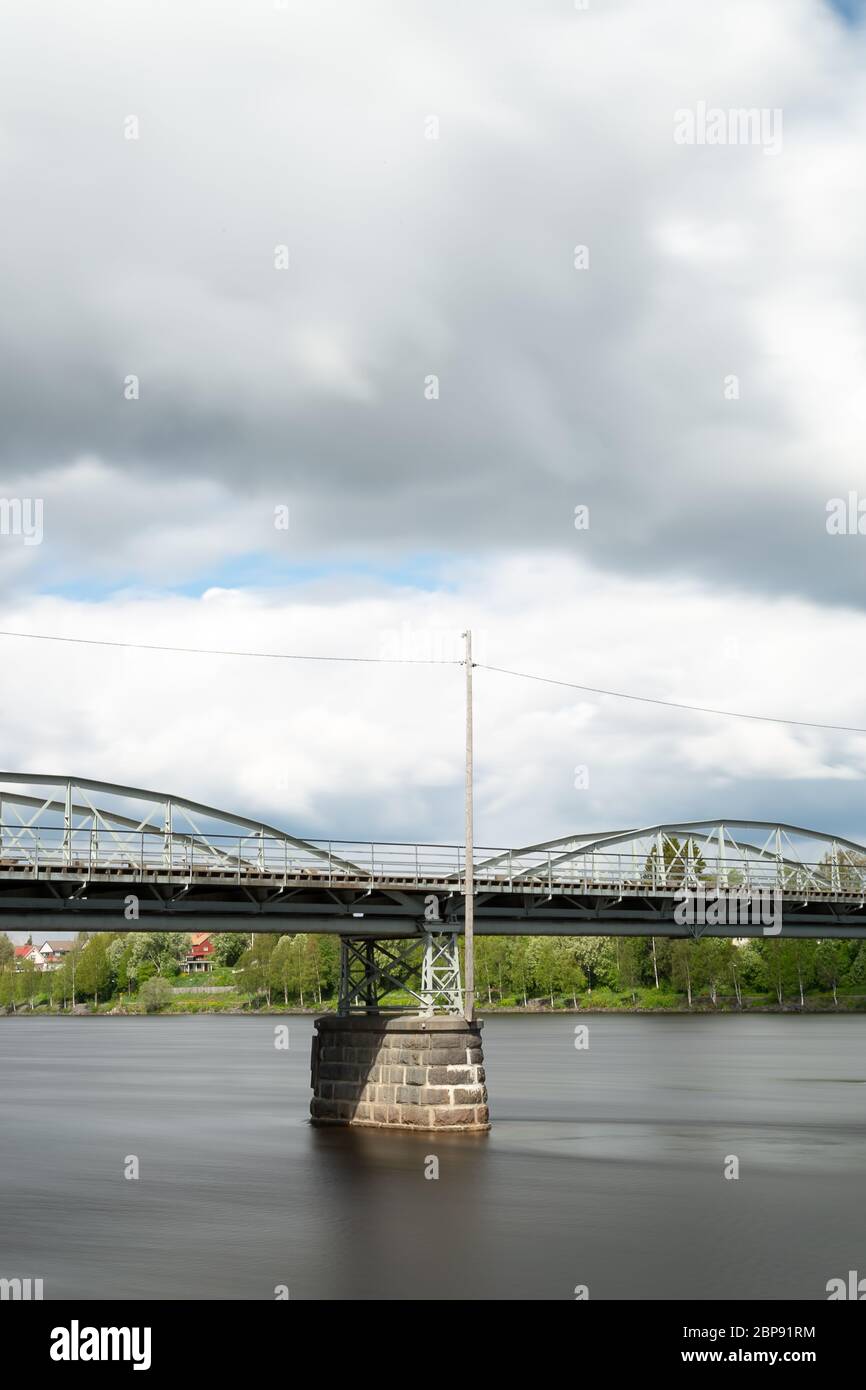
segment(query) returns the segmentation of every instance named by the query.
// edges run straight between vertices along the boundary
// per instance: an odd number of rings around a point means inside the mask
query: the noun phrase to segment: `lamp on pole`
[[[473,757],[472,650],[471,631],[467,630],[463,635],[465,644],[466,696],[466,752],[465,775],[465,851],[464,874],[464,1017],[471,1022],[474,1014],[474,863],[473,836]]]

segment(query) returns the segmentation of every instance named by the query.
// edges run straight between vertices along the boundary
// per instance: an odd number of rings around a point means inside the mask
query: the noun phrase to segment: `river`
[[[577,1016],[499,1016],[485,1022],[484,1041],[493,1128],[488,1137],[313,1129],[307,1122],[311,1021],[308,1017],[0,1018],[0,1276],[43,1278],[45,1298],[272,1299],[283,1286],[292,1298],[571,1298],[585,1285],[591,1299],[694,1298],[823,1299],[829,1278],[866,1268],[866,1016]],[[274,1047],[274,1028],[289,1025],[289,1050]],[[574,1047],[578,1024],[588,1024],[588,1048]],[[428,1179],[429,1156],[438,1158],[439,1178]],[[735,1157],[740,1177],[724,1177]]]

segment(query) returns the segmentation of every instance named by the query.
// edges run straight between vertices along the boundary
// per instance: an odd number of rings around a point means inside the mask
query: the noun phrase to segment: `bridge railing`
[[[640,849],[572,854],[566,858],[551,850],[519,855],[506,853],[506,858],[495,866],[495,873],[505,872],[516,888],[520,883],[550,891],[565,885],[582,885],[586,891],[609,889],[624,892],[644,888],[656,893],[736,891],[755,892],[782,891],[788,893],[837,893],[848,897],[866,893],[866,867],[849,863],[831,865],[825,861],[796,863],[758,854],[703,855],[698,866],[684,863],[668,864]],[[484,877],[484,868],[475,870],[478,877]]]
[[[286,839],[252,833],[237,835],[195,835],[185,832],[134,831],[90,826],[75,827],[0,825],[0,874],[23,870],[70,870],[80,874],[114,873],[210,875],[218,879],[275,878],[353,882],[387,878],[408,882],[433,881],[449,883],[464,873],[465,857],[461,846],[334,841],[310,842],[311,850],[295,845]]]
[[[57,874],[81,878],[155,876],[237,882],[260,880],[318,884],[389,883],[459,892],[466,868],[462,846],[338,841],[311,841],[309,850],[284,838],[258,834],[222,835],[118,829],[100,825],[64,826],[0,825],[0,876]],[[850,863],[795,863],[760,854],[715,856],[704,850],[698,863],[668,863],[639,847],[563,855],[555,849],[527,852],[480,848],[475,853],[474,875],[479,891],[610,893],[623,896],[641,891],[667,895],[680,890],[715,892],[720,889],[853,896],[866,894],[866,867]]]

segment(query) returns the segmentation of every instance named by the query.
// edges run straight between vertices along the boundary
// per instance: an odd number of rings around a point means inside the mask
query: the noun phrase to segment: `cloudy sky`
[[[857,0],[588,0],[332,3],[327,0],[7,0],[0,26],[0,171],[4,192],[0,286],[0,498],[43,502],[41,545],[7,527],[0,537],[1,629],[176,646],[454,660],[468,625],[481,662],[651,697],[866,727],[866,534],[829,535],[827,502],[866,491],[866,193],[866,26]],[[272,820],[301,835],[405,840],[462,838],[462,672],[459,666],[296,663],[116,650],[0,637],[0,766],[152,787]],[[866,738],[666,710],[477,671],[477,841],[487,845],[526,843],[575,831],[704,816],[778,818],[866,839]],[[780,115],[778,142],[679,143],[676,113],[747,108]]]

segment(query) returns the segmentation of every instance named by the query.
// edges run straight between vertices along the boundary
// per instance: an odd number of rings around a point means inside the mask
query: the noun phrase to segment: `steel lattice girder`
[[[249,857],[234,851],[234,842],[272,841],[303,852],[318,861],[328,861],[329,853],[323,845],[293,836],[262,821],[236,815],[205,804],[164,793],[90,779],[56,777],[51,775],[0,772],[0,847],[24,849],[43,832],[61,829],[42,820],[45,815],[63,815],[61,847],[74,849],[74,838],[102,833],[119,845],[135,849],[134,837],[158,836],[207,854],[220,866]],[[3,789],[7,787],[47,787],[63,792],[61,797],[35,796],[30,792]],[[119,800],[125,803],[144,803],[148,808],[144,816],[128,814],[110,802]],[[330,858],[336,867],[363,873],[367,871],[333,853]],[[214,828],[206,833],[192,820],[193,815],[210,822]],[[35,809],[35,814],[26,822],[17,808]],[[9,807],[17,817],[17,825],[4,818]],[[97,806],[88,794],[93,793],[100,802]]]
[[[439,1008],[452,1013],[462,1013],[463,1009],[460,962],[456,936],[453,932],[431,933],[425,933],[421,991],[427,1013]]]
[[[459,957],[454,933],[424,933],[419,944],[418,938],[394,942],[366,937],[341,936],[340,986],[338,1000],[338,1013],[405,1010],[405,1004],[388,1005],[385,1001],[396,991],[408,993],[420,1006],[422,1012],[432,1014],[437,1010],[458,1014],[463,1010]]]
[[[103,781],[0,772],[0,918],[4,927],[43,930],[170,929],[327,931],[382,938],[419,937],[431,894],[438,900],[444,931],[462,931],[464,854],[462,846],[315,841],[294,836],[266,822],[168,794]],[[729,819],[675,822],[614,832],[576,834],[516,849],[476,850],[474,869],[477,928],[481,934],[679,934],[671,925],[671,897],[683,888],[708,892],[739,887],[783,892],[787,933],[862,936],[866,919],[866,847],[850,839],[781,823]],[[119,922],[128,893],[140,897],[140,920]]]
[[[513,879],[599,879],[606,867],[608,881],[627,878],[636,883],[645,878],[653,887],[700,878],[694,864],[701,859],[705,866],[715,864],[717,876],[751,875],[771,869],[777,874],[779,889],[844,890],[846,878],[857,892],[866,889],[866,847],[847,838],[784,823],[729,818],[720,820],[682,821],[595,835],[576,835],[505,852],[494,860],[476,866],[476,875],[486,867],[511,863]],[[759,832],[747,839],[733,831]],[[646,866],[654,863],[658,873],[650,874]]]

